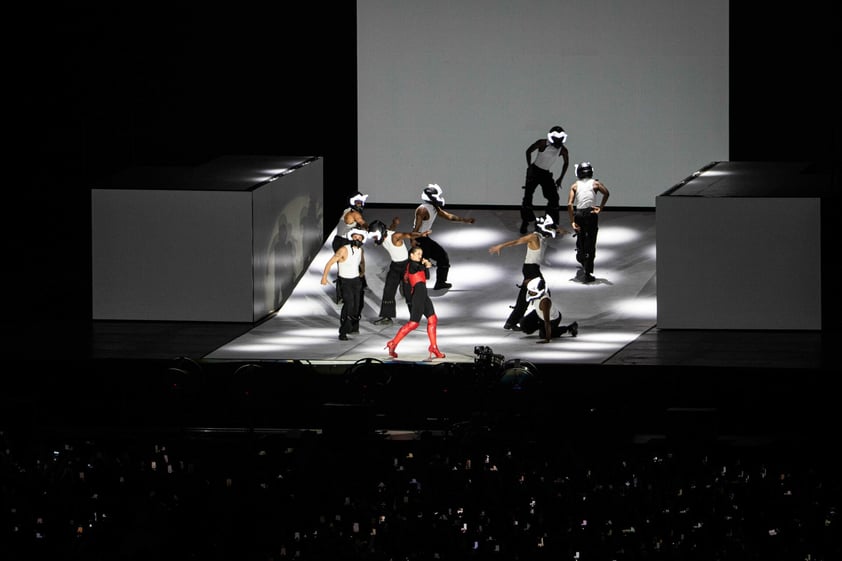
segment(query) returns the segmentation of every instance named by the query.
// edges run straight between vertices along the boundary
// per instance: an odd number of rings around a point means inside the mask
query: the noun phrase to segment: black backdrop
[[[326,216],[338,216],[346,201],[344,195],[356,189],[355,3],[344,0],[324,7],[277,2],[270,6],[250,7],[237,4],[232,7],[127,5],[93,8],[72,4],[51,8],[31,7],[7,23],[15,28],[7,88],[15,94],[9,104],[11,156],[3,194],[6,325],[45,319],[83,323],[90,319],[90,187],[96,180],[128,166],[152,164],[195,164],[226,154],[313,154],[325,156]],[[812,0],[798,4],[798,11],[750,8],[746,2],[731,2],[730,160],[809,161],[832,173],[838,191],[838,88],[834,86],[836,26],[828,4]],[[798,229],[782,217],[782,227]],[[834,217],[829,210],[825,225]]]

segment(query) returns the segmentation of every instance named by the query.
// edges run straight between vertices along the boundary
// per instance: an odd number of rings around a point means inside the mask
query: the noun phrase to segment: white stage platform
[[[504,323],[517,296],[525,245],[504,249],[499,257],[488,253],[489,246],[520,236],[518,210],[460,209],[452,212],[477,219],[473,225],[437,220],[432,236],[448,251],[451,261],[449,280],[454,286],[446,291],[431,291],[439,320],[438,343],[447,358],[431,362],[474,362],[476,346],[487,346],[507,360],[518,358],[536,364],[600,364],[656,324],[656,298],[655,211],[605,211],[601,216],[593,284],[576,282],[575,239],[569,235],[549,241],[542,270],[555,301],[562,307],[563,323],[579,322],[579,337],[564,336],[547,344],[537,344],[538,336],[503,330]],[[378,316],[382,288],[389,260],[386,251],[370,242],[365,245],[368,290],[359,333],[344,342],[338,340],[340,306],[334,302],[334,284],[325,287],[319,283],[325,265],[331,256],[330,237],[281,309],[256,327],[203,357],[208,360],[262,361],[293,360],[349,364],[364,359],[391,361],[384,346],[408,318],[407,308],[398,295],[398,317],[392,326],[372,325]],[[399,344],[397,362],[426,362],[428,341],[423,319],[421,325]],[[393,216],[401,218],[401,230],[412,229],[412,209],[365,209],[366,219],[390,222]],[[335,266],[329,278],[336,279]],[[434,274],[427,286],[434,285]]]

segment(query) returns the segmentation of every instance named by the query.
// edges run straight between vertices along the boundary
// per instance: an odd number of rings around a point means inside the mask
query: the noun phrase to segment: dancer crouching
[[[423,258],[423,248],[415,246],[409,250],[409,260],[403,280],[410,286],[410,296],[409,300],[410,314],[410,320],[400,328],[392,340],[388,341],[385,347],[393,359],[399,357],[395,351],[399,342],[410,332],[418,327],[422,315],[427,318],[427,332],[430,344],[428,348],[429,353],[428,360],[435,358],[444,359],[446,355],[440,352],[437,346],[436,334],[437,320],[433,303],[427,292],[426,282],[430,275],[429,268],[433,265],[429,260]]]

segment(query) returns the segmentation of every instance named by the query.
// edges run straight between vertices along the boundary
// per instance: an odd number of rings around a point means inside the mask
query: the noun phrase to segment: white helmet
[[[346,238],[350,241],[352,245],[356,247],[360,247],[364,244],[368,237],[368,231],[363,229],[358,228],[354,228],[346,234]],[[362,238],[362,240],[354,240],[353,237],[355,235],[360,235]]]
[[[545,237],[550,236],[554,238],[558,231],[557,227],[554,222],[551,216],[547,215],[540,218],[536,218],[536,226],[535,231]]]
[[[422,201],[430,202],[437,207],[443,207],[445,204],[442,188],[437,184],[429,184],[422,192],[421,197]]]
[[[565,144],[568,137],[567,133],[559,126],[554,126],[549,130],[547,137],[549,143],[557,146],[560,144]]]
[[[349,199],[350,206],[360,210],[364,206],[367,199],[369,195],[367,194],[362,194],[359,190],[356,194]],[[362,201],[358,206],[355,201]]]
[[[373,239],[376,245],[381,245],[384,241],[387,235],[388,229],[385,223],[380,220],[373,220],[369,225],[368,238]]]
[[[361,235],[364,241],[368,236],[368,231],[364,229],[358,228],[352,228],[346,235],[347,239],[353,239],[353,235]]]
[[[543,297],[543,295],[547,293],[546,284],[543,278],[537,277],[527,283],[527,290],[526,301],[528,302]]]

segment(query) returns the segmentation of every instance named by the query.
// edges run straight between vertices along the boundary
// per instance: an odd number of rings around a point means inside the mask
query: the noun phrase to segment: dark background
[[[16,38],[9,57],[12,80],[4,86],[14,94],[8,106],[12,148],[4,196],[4,274],[7,329],[46,320],[67,323],[67,338],[53,343],[70,345],[85,337],[85,323],[90,320],[90,186],[113,172],[136,165],[191,165],[229,154],[321,155],[325,158],[326,216],[339,215],[348,194],[357,190],[355,2],[342,1],[327,5],[279,3],[259,7],[163,6],[122,4],[93,8],[75,4],[30,8],[6,22]],[[730,159],[746,161],[805,161],[832,175],[833,193],[838,192],[839,88],[835,84],[838,67],[836,25],[828,4],[810,0],[785,10],[757,9],[732,1],[730,60]],[[825,240],[839,238],[830,224],[834,217],[836,196],[823,205]],[[781,226],[797,234],[798,226],[781,217]],[[824,299],[839,300],[826,289]]]

